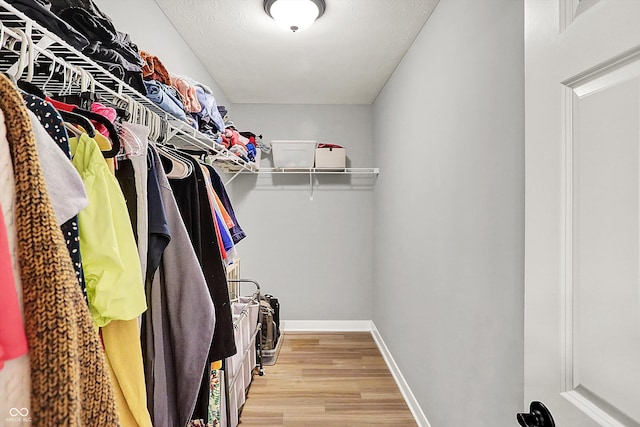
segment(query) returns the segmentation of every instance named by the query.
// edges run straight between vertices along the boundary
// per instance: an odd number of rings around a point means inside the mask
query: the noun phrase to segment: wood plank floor
[[[265,367],[265,376],[255,375],[240,420],[240,425],[244,427],[322,427],[339,426],[344,427],[391,426],[406,427],[417,426],[370,333],[285,333],[276,365]]]

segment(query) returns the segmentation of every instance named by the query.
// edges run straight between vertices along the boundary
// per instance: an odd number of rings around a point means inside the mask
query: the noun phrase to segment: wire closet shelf
[[[211,154],[215,164],[224,170],[231,169],[235,171],[256,172],[258,168],[253,164],[245,161],[188,124],[163,110],[136,90],[122,81],[60,38],[26,16],[4,0],[0,0],[0,71],[4,72],[18,80],[25,80],[51,92],[60,93],[74,89],[91,92],[97,96],[101,102],[127,109],[131,115],[130,121],[152,126],[155,131],[156,142],[173,144],[179,147],[190,147],[203,150]],[[52,79],[54,70],[64,78]],[[42,72],[43,65],[49,65],[48,72]]]

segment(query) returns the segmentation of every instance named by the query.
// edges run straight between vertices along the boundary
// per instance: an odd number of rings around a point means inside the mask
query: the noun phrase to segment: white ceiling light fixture
[[[272,17],[278,25],[286,29],[294,32],[303,30],[311,26],[315,20],[319,18],[325,11],[326,5],[324,0],[264,0],[264,9],[268,15]]]

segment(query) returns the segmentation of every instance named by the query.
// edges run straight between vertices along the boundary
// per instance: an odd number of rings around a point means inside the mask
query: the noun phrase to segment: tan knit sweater
[[[32,386],[30,415],[35,426],[118,426],[113,389],[106,367],[104,353],[97,333],[93,326],[87,306],[83,299],[62,234],[56,222],[38,160],[33,133],[27,111],[21,96],[6,77],[0,73],[0,107],[4,114],[14,170],[16,191],[16,221],[20,274],[22,278],[25,325],[29,347]]]

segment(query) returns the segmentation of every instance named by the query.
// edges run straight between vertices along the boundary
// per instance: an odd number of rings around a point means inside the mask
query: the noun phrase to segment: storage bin
[[[259,310],[259,304],[257,301],[253,301],[252,298],[253,297],[243,296],[238,297],[238,302],[241,306],[248,305],[247,309],[249,314],[250,336],[251,337],[255,331],[257,327]],[[239,313],[233,312],[237,315]]]
[[[315,148],[318,141],[300,140],[275,140],[271,142],[274,167],[279,168],[308,169],[314,167]]]
[[[234,338],[238,351],[233,355],[227,358],[227,368],[229,372],[229,379],[233,378],[239,370],[242,362],[242,353],[240,349],[244,347],[243,333],[242,326],[238,324],[238,328],[234,328]],[[240,320],[240,315],[233,315],[232,319],[235,323],[239,318]]]
[[[315,168],[320,169],[340,170],[344,170],[346,166],[346,150],[343,148],[327,147],[315,148]]]
[[[238,396],[235,388],[229,391],[229,399],[228,403],[229,409],[229,413],[230,417],[226,425],[231,426],[237,426],[239,423],[239,414],[238,412],[240,408],[238,404]]]
[[[278,355],[280,351],[281,345],[282,347],[283,336],[281,336],[277,343],[275,348],[271,350],[262,350],[262,359],[263,365],[270,366],[275,365],[277,360]]]

